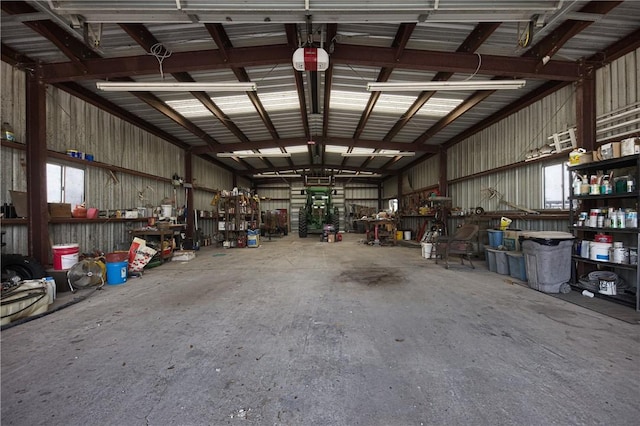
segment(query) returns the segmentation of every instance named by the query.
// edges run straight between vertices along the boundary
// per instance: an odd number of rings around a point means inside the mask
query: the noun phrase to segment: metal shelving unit
[[[587,195],[574,193],[572,188],[570,198],[570,230],[576,237],[585,241],[592,240],[597,233],[606,233],[612,235],[615,241],[622,241],[626,244],[635,245],[636,251],[640,244],[640,231],[639,227],[623,228],[603,226],[577,226],[578,212],[593,209],[603,209],[607,207],[620,208],[633,208],[637,211],[640,204],[640,192],[636,187],[640,181],[640,155],[634,155],[577,165],[569,167],[569,171],[588,175],[595,174],[599,171],[605,172],[614,171],[627,170],[633,177],[637,185],[631,192],[620,192],[608,194]],[[572,277],[572,287],[579,289],[588,289],[580,280],[580,276],[593,271],[612,271],[623,275],[626,280],[633,281],[628,283],[630,288],[635,286],[635,294],[627,289],[615,295],[596,294],[600,297],[631,306],[640,312],[640,292],[637,287],[640,282],[640,269],[637,264],[616,263],[609,261],[602,261],[583,257],[575,253],[572,257],[573,266]],[[578,209],[574,204],[579,204]]]

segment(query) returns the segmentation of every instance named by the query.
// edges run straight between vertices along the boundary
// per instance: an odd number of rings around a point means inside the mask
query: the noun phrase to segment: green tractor
[[[324,225],[332,225],[336,233],[339,229],[339,209],[332,204],[332,196],[334,191],[331,187],[323,186],[309,186],[304,191],[307,197],[305,205],[299,209],[299,222],[298,229],[299,237],[306,238],[309,233],[314,234],[323,234]]]

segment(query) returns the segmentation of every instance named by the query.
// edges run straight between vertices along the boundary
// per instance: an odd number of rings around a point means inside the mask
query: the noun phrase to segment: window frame
[[[46,168],[47,203],[67,203],[73,205],[81,204],[85,202],[86,196],[86,167],[80,167],[76,165],[70,165],[60,161],[46,161]],[[79,191],[74,192],[81,192],[81,199],[79,202],[77,197],[71,194],[73,191],[66,189],[70,186],[66,183],[69,178],[69,170],[77,171],[82,173],[82,186]],[[50,166],[56,167],[60,167],[60,172],[56,179],[60,179],[59,192],[60,197],[55,199],[50,198]]]
[[[566,160],[544,164],[542,167],[542,171],[541,175],[542,179],[542,203],[543,209],[558,210],[569,210],[570,206],[571,184],[571,175],[568,169],[568,162]],[[557,200],[547,200],[547,168],[556,167],[561,165],[562,171],[560,175],[562,181],[560,186],[561,190],[561,200],[562,204],[561,207],[553,207],[550,203]]]

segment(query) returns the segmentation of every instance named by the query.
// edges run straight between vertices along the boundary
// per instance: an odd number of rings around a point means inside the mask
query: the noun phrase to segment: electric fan
[[[83,288],[97,285],[101,288],[104,284],[105,268],[101,262],[89,259],[85,259],[75,264],[67,273],[68,282],[71,291],[75,292],[77,288]]]

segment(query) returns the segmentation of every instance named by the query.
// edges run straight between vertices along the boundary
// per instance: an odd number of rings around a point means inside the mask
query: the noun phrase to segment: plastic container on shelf
[[[611,255],[610,257],[610,252],[613,245],[614,244],[610,243],[593,241],[590,244],[590,259],[598,261],[610,261]]]
[[[489,243],[490,247],[495,249],[502,245],[503,245],[503,237],[504,233],[502,230],[488,229]]]
[[[525,263],[528,283],[530,287],[536,290],[548,293],[559,293],[563,285],[571,280],[571,256],[574,236],[570,233],[554,231],[531,231],[522,233],[520,237]]]

